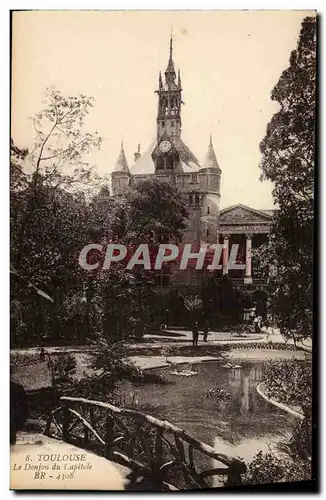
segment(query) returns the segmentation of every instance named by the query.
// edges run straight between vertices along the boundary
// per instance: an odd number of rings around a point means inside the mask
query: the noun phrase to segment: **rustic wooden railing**
[[[207,488],[212,486],[212,476],[221,476],[220,480],[227,486],[241,484],[241,476],[245,471],[245,466],[242,461],[219,453],[212,447],[200,441],[181,429],[166,421],[162,421],[150,415],[129,409],[120,408],[107,403],[72,397],[60,397],[61,406],[52,412],[48,419],[45,434],[58,437],[65,441],[95,452],[111,460],[128,467],[131,471],[129,488],[132,489],[142,480],[156,491]],[[212,468],[213,460],[217,461],[216,467]]]

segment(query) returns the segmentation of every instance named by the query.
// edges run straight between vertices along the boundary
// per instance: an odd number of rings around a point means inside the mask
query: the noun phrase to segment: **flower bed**
[[[294,346],[290,344],[286,344],[279,342],[272,343],[260,342],[246,342],[248,343],[242,342],[232,342],[232,349],[254,349],[267,350],[265,349],[273,350],[294,351]]]

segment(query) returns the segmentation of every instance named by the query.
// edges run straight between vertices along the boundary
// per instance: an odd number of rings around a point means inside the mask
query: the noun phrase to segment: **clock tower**
[[[165,171],[175,171],[178,167],[180,158],[178,149],[180,144],[181,134],[181,104],[183,104],[181,97],[182,90],[181,85],[180,71],[178,71],[178,78],[176,75],[173,58],[173,44],[171,35],[170,44],[170,52],[164,82],[160,71],[159,78],[159,88],[156,92],[158,96],[157,131],[157,145],[152,155],[156,168],[156,172]]]
[[[181,132],[181,104],[183,104],[181,97],[182,90],[181,85],[180,71],[178,71],[178,79],[176,76],[175,67],[174,69],[172,37],[171,35],[170,44],[170,52],[168,64],[165,74],[164,83],[160,71],[159,78],[159,88],[156,92],[159,98],[158,103],[157,126],[157,142],[159,145],[164,135],[165,135],[172,139],[180,138]]]

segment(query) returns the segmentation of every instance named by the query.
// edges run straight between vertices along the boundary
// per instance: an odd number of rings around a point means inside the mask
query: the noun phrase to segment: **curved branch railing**
[[[73,397],[60,397],[61,406],[52,412],[48,420],[45,433],[50,436],[56,435],[65,441],[95,452],[130,469],[130,489],[142,479],[156,491],[166,490],[171,491],[183,489],[194,489],[211,487],[211,477],[220,476],[226,486],[241,484],[241,476],[246,470],[245,464],[238,459],[219,453],[212,447],[202,442],[181,429],[168,422],[134,410],[116,407],[112,404]],[[212,468],[212,460],[217,461],[217,466]]]

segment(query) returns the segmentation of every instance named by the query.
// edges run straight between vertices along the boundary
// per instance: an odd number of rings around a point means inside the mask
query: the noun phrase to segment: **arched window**
[[[168,156],[166,160],[166,168],[169,169],[173,169],[174,165],[173,158],[172,156]]]
[[[162,110],[164,114],[165,114],[168,107],[168,102],[166,98],[162,98],[161,107]]]
[[[157,170],[163,170],[164,168],[164,158],[160,157],[157,158],[157,162],[156,164]]]

